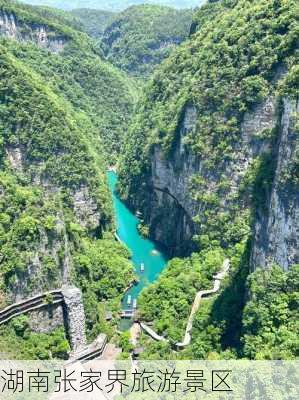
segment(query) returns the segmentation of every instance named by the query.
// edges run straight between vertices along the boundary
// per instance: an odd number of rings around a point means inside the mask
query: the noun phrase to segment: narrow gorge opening
[[[117,236],[122,243],[127,246],[131,254],[131,260],[134,266],[134,270],[137,280],[126,292],[122,300],[123,317],[120,323],[120,330],[127,330],[132,325],[134,318],[134,313],[138,306],[138,297],[143,289],[155,281],[166,266],[168,257],[158,244],[153,243],[151,240],[144,238],[138,230],[138,226],[141,222],[139,218],[135,215],[131,211],[120,198],[116,190],[117,182],[117,173],[110,170],[107,174],[109,187],[112,193],[116,224],[116,230]]]

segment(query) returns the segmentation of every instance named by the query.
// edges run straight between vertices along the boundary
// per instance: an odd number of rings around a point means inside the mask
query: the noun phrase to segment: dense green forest
[[[81,9],[76,9],[71,11],[71,15],[77,19],[78,28],[84,30],[87,34],[96,39],[99,46],[102,50],[108,62],[123,70],[127,73],[136,78],[149,76],[153,71],[163,60],[169,56],[172,50],[184,40],[186,39],[189,34],[192,20],[192,10],[176,10],[169,7],[154,5],[141,5],[131,7],[120,13],[115,13],[103,10]]]
[[[182,8],[198,6],[201,1],[185,0],[148,1],[146,5],[140,5],[141,1],[27,1],[42,6],[36,7],[8,0],[0,1],[0,308],[39,292],[72,284],[82,289],[88,340],[92,340],[102,331],[119,343],[125,359],[133,349],[128,332],[118,336],[118,317],[124,292],[135,279],[128,249],[114,239],[115,219],[106,174],[107,166],[117,166],[119,174],[119,194],[132,211],[141,216],[140,233],[163,243],[172,257],[156,281],[144,289],[138,299],[138,316],[169,342],[155,342],[142,332],[138,345],[144,350],[140,357],[146,359],[294,359],[299,357],[299,269],[297,263],[285,266],[273,260],[265,266],[253,263],[252,248],[265,232],[256,228],[259,220],[269,230],[283,217],[276,215],[265,224],[273,208],[279,211],[287,204],[289,214],[286,224],[291,231],[297,208],[291,201],[298,191],[298,113],[293,111],[298,105],[298,3],[294,0],[230,0],[210,1],[197,10],[177,10],[167,6]],[[67,358],[70,348],[62,327],[47,334],[34,332],[28,316],[21,316],[0,327],[0,353],[7,358],[34,359]],[[191,344],[179,352],[174,345],[183,338],[193,301],[198,291],[210,288],[225,259],[230,259],[230,269],[217,295],[202,301],[194,319]],[[187,247],[182,253],[168,241],[167,228],[173,238],[182,226],[178,240],[183,242],[187,231]],[[275,110],[275,123],[270,126],[272,106]],[[107,310],[112,312],[112,321],[106,322]],[[287,244],[294,247],[297,239],[293,236]],[[288,161],[285,167],[279,159],[280,155]],[[276,196],[271,204],[271,195],[275,188]],[[257,125],[260,131],[252,133]]]
[[[96,9],[112,11],[118,11],[123,10],[129,7],[134,5],[138,5],[146,3],[151,4],[158,4],[175,7],[182,8],[186,8],[197,7],[204,2],[200,0],[83,0],[23,0],[24,3],[35,5],[45,5],[70,10],[68,9],[83,8]]]
[[[31,330],[26,316],[22,316],[14,319],[9,325],[0,327],[0,351],[2,358],[6,357],[10,359],[25,360],[29,360],[68,359],[70,347],[65,335],[64,329],[60,328],[50,333],[36,333]]]
[[[160,6],[143,5],[141,6],[131,7],[116,16],[110,25],[108,25],[103,35],[101,46],[108,61],[123,70],[136,77],[149,75],[157,65],[170,54],[174,47],[182,42],[188,35],[190,30],[192,14],[191,10],[175,10],[171,8]]]
[[[30,43],[23,48],[13,42],[9,43],[16,57],[26,60],[26,56],[35,68],[39,65],[39,72],[42,78],[52,85],[53,89],[63,95],[75,108],[88,114],[89,120],[93,125],[93,137],[99,137],[97,146],[105,145],[107,154],[114,156],[119,149],[123,131],[126,127],[129,121],[136,95],[134,86],[124,75],[103,61],[101,53],[90,39],[83,33],[71,29],[68,23],[62,25],[56,16],[56,12],[52,11],[52,16],[48,9],[36,8],[32,17],[32,23],[48,24],[49,30],[54,29],[53,38],[60,38],[67,43],[62,56],[47,53],[46,55]],[[0,3],[3,4],[3,9],[12,12],[16,11],[21,25],[25,25],[22,29],[26,29],[26,23],[31,17],[32,9],[28,6],[15,6],[4,1]]]
[[[236,184],[232,179],[229,163],[237,162],[236,154],[240,151],[241,126],[245,113],[253,110],[255,105],[270,96],[298,98],[298,54],[296,49],[298,34],[297,5],[295,1],[265,1],[227,0],[205,5],[195,14],[190,39],[185,42],[156,70],[141,99],[126,141],[126,149],[122,162],[120,189],[124,199],[135,209],[145,210],[149,207],[157,207],[159,199],[150,204],[154,181],[159,170],[151,171],[156,162],[161,169],[161,158],[153,160],[156,149],[161,149],[166,165],[174,164],[172,174],[179,174],[178,151],[191,164],[187,157],[190,152],[199,158],[201,169],[191,176],[189,185],[190,197],[201,212],[193,218],[198,229],[192,240],[197,249],[196,254],[184,260],[173,260],[154,285],[144,290],[141,296],[140,312],[145,320],[153,322],[157,331],[174,341],[182,338],[187,318],[198,286],[209,288],[206,272],[200,270],[206,265],[221,265],[218,255],[223,253],[232,260],[231,274],[221,295],[206,303],[200,308],[192,334],[194,342],[190,349],[180,353],[179,357],[203,358],[207,357],[290,358],[298,357],[298,297],[298,269],[296,265],[287,273],[275,267],[268,271],[258,270],[251,276],[249,263],[252,233],[256,209],[264,207],[273,176],[273,164],[270,157],[265,155],[256,158],[240,182],[238,192],[231,193],[231,187]],[[180,132],[185,110],[192,105],[199,111],[195,126],[181,139]],[[150,343],[145,339],[145,357],[169,357],[170,347],[162,343]],[[285,188],[290,192],[298,190],[294,171],[298,171],[298,158],[295,154],[284,174],[290,185]],[[270,145],[276,142],[277,129],[262,132]],[[274,78],[281,67],[285,70],[280,81]],[[298,121],[294,114],[294,135],[298,130]],[[207,252],[211,254],[211,264],[203,258]],[[252,298],[246,304],[246,294],[249,290]],[[171,210],[164,210],[165,222]],[[162,209],[157,219],[161,225]],[[287,281],[290,293],[286,294]],[[262,295],[262,286],[267,294]]]
[[[219,268],[223,260],[223,252],[219,249],[202,252],[201,254],[195,253],[189,259],[183,259],[175,258],[170,261],[165,271],[160,275],[159,280],[143,292],[140,299],[140,317],[146,321],[154,321],[154,326],[158,333],[170,337],[174,344],[182,339],[190,310],[190,305],[193,301],[196,294],[202,287],[209,287],[210,283],[214,274],[218,272]]]
[[[113,235],[114,223],[111,200],[106,181],[107,152],[112,160],[121,139],[117,135],[125,129],[132,109],[135,94],[130,82],[121,73],[105,62],[86,34],[72,29],[69,24],[64,24],[66,17],[54,11],[40,8],[36,9],[6,1],[0,1],[1,12],[14,15],[16,28],[13,39],[5,35],[0,38],[0,132],[1,156],[0,187],[1,303],[3,308],[17,297],[26,297],[42,290],[62,287],[65,273],[68,280],[82,288],[85,306],[88,335],[92,338],[99,333],[98,324],[103,322],[101,314],[94,311],[102,300],[112,312],[118,309],[122,292],[134,278],[128,251],[115,241]],[[55,333],[49,339],[30,331],[26,324],[22,334],[13,326],[1,331],[5,338],[5,347],[1,346],[1,352],[10,347],[17,352],[19,343],[22,356],[44,358],[49,349],[53,357],[58,355],[60,349],[54,349],[62,333]],[[47,42],[39,43],[36,28],[43,25],[47,33]],[[84,196],[85,210],[75,204],[78,196]],[[58,42],[62,47],[55,47]]]
[[[70,13],[81,22],[82,26],[87,34],[97,39],[101,38],[107,26],[111,24],[117,15],[118,14],[110,11],[90,9],[86,8],[79,8],[71,11]]]
[[[246,111],[251,110],[254,104],[265,99],[268,94],[277,89],[288,93],[288,85],[296,84],[296,78],[298,74],[296,52],[297,29],[296,4],[292,0],[284,2],[260,2],[249,7],[245,7],[242,1],[219,2],[203,6],[195,16],[193,28],[198,27],[191,39],[177,49],[155,73],[138,105],[140,112],[136,114],[126,141],[126,152],[123,163],[125,167],[121,175],[124,188],[136,193],[136,187],[149,170],[151,149],[156,144],[161,146],[164,153],[170,157],[178,140],[177,131],[187,104],[194,104],[202,111],[195,130],[184,138],[184,142],[194,153],[206,158],[205,164],[207,170],[212,166],[221,168],[224,159],[231,160],[233,151],[233,144],[240,136],[240,124]],[[211,198],[205,195],[208,183],[203,174],[192,177],[191,189],[193,197],[213,207],[213,213],[202,221],[210,231],[211,239],[219,240],[219,236],[226,236],[221,229],[216,233],[214,215],[220,202],[219,195],[224,195],[230,182],[223,176],[217,184],[217,189]],[[288,67],[288,73],[278,89],[271,85],[276,68],[283,64]],[[230,226],[228,220],[226,225],[218,218],[218,225]],[[130,201],[130,192],[124,193]],[[252,176],[256,173],[253,167]]]

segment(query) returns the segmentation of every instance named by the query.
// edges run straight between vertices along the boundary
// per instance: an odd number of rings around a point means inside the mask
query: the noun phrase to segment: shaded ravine
[[[116,193],[117,175],[114,171],[108,171],[108,181],[109,187],[112,193],[117,229],[117,237],[128,247],[132,254],[132,260],[139,282],[128,290],[122,301],[123,309],[128,309],[132,308],[134,300],[137,300],[138,305],[138,297],[143,288],[156,280],[165,267],[167,262],[167,257],[158,245],[149,240],[142,237],[139,233],[137,227],[140,221],[128,208],[121,200]],[[125,329],[130,327],[131,323],[130,321],[122,321],[121,329]],[[144,272],[141,271],[141,265],[144,264]],[[128,297],[132,301],[128,304]]]

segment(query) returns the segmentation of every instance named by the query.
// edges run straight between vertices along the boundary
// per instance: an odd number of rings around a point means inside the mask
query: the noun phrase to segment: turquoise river
[[[108,171],[108,182],[112,194],[117,227],[117,233],[121,241],[128,247],[132,254],[132,260],[139,283],[133,286],[126,294],[123,299],[123,309],[130,309],[136,300],[138,305],[138,296],[143,288],[156,280],[159,275],[166,265],[167,261],[167,257],[157,245],[151,241],[143,238],[139,233],[137,227],[140,221],[126,206],[119,198],[116,193],[117,175],[112,171]],[[125,323],[123,323],[123,328],[125,328]],[[143,268],[141,267],[143,263]]]

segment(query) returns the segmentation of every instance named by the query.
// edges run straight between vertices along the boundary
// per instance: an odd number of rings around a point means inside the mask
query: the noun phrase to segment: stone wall
[[[85,326],[85,316],[83,304],[82,299],[82,295],[80,289],[76,288],[64,288],[63,291],[65,306],[66,323],[70,342],[73,352],[85,346],[86,345]]]
[[[50,292],[46,292],[23,300],[17,303],[11,305],[1,311],[1,319],[0,323],[4,324],[10,321],[11,319],[23,314],[29,314],[29,323],[30,327],[34,332],[43,333],[49,333],[60,327],[64,327],[67,335],[69,339],[72,350],[76,352],[86,346],[85,327],[85,315],[81,292],[79,288],[66,286],[61,289]],[[52,301],[47,300],[51,297]]]

